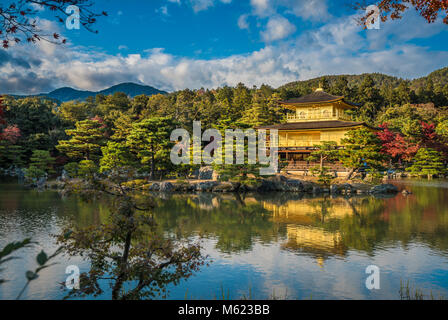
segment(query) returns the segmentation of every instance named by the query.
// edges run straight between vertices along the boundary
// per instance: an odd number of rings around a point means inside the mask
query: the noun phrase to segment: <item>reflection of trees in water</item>
[[[185,237],[201,234],[207,237],[216,238],[218,249],[224,252],[238,252],[244,250],[250,250],[254,242],[271,243],[284,240],[293,227],[307,227],[304,229],[296,228],[299,238],[306,242],[306,237],[299,235],[309,228],[322,231],[322,235],[341,235],[339,239],[331,249],[320,244],[317,236],[314,246],[311,240],[302,247],[293,244],[295,237],[283,248],[298,252],[302,252],[318,257],[336,254],[345,254],[347,249],[355,249],[371,253],[377,248],[398,243],[405,246],[414,241],[426,244],[435,250],[448,251],[448,189],[422,186],[407,186],[414,193],[406,198],[400,194],[395,197],[382,199],[367,196],[350,198],[336,197],[315,197],[292,193],[243,194],[220,194],[208,193],[169,195],[156,199],[155,215],[160,229]],[[0,221],[21,228],[26,232],[30,229],[47,229],[44,227],[56,223],[54,217],[83,226],[87,226],[104,222],[108,215],[107,199],[99,199],[86,203],[76,196],[61,197],[57,192],[49,191],[23,190],[20,186],[6,185],[0,193]]]
[[[198,235],[217,239],[217,247],[220,251],[229,253],[250,250],[254,242],[269,243],[277,240],[283,232],[279,229],[279,225],[272,222],[271,213],[263,207],[262,203],[251,197],[245,197],[235,194],[228,194],[220,195],[209,193],[190,195],[172,195],[168,201],[156,200],[155,218],[160,228],[183,237]]]
[[[179,232],[184,236],[190,236],[198,233],[218,238],[218,248],[224,252],[234,252],[250,249],[254,241],[273,242],[283,238],[290,233],[290,239],[282,246],[286,249],[309,254],[315,257],[324,258],[328,255],[344,255],[349,248],[371,253],[378,248],[398,242],[405,246],[412,241],[421,241],[438,250],[447,250],[448,246],[448,190],[418,187],[412,196],[405,197],[400,194],[395,197],[379,198],[368,196],[356,196],[351,198],[337,197],[314,197],[291,193],[279,193],[236,195],[231,194],[219,195],[209,193],[172,196],[157,210],[161,223],[166,230]],[[333,236],[337,239],[331,247],[326,239]],[[302,242],[294,240],[297,236],[291,236],[293,229]],[[313,231],[321,232],[322,241],[316,234],[312,237]],[[309,230],[309,240],[304,234],[308,228],[315,228]]]
[[[397,242],[405,246],[414,241],[422,242],[437,250],[447,251],[448,247],[448,190],[443,188],[431,188],[418,186],[411,189],[412,195],[405,197],[400,194],[394,197],[377,198],[369,196],[359,196],[351,198],[333,198],[329,197],[286,201],[287,197],[265,201],[270,204],[278,204],[276,210],[281,213],[284,208],[292,208],[291,204],[296,201],[302,205],[298,212],[288,212],[287,218],[283,217],[282,222],[311,226],[327,232],[337,232],[341,234],[341,242],[345,248],[360,250],[371,253],[377,248],[393,244]],[[345,202],[347,210],[342,208],[341,201]],[[302,208],[307,202],[309,207]],[[317,242],[315,248],[320,247]],[[343,214],[345,210],[347,214]]]
[[[27,189],[20,185],[13,184],[0,186],[0,223],[3,231],[8,225],[16,229],[11,231],[19,231],[25,234],[33,234],[35,230],[46,230],[51,233],[55,231],[54,227],[58,227],[68,223],[74,223],[81,226],[86,226],[100,223],[107,215],[107,207],[104,201],[95,201],[88,203],[76,196],[62,197],[55,191],[49,190],[45,190]]]

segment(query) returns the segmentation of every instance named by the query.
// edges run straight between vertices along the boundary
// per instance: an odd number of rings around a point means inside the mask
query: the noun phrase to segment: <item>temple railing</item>
[[[317,167],[321,164],[317,163],[312,163],[304,161],[288,161],[290,162],[286,162],[282,169],[285,170],[309,171],[313,168]],[[343,164],[324,164],[324,167],[328,168],[331,173],[331,171],[344,172],[348,172],[349,170],[341,165]]]
[[[350,121],[352,120],[350,116],[345,114],[341,114],[333,116],[332,115],[326,116],[325,116],[321,114],[310,114],[304,115],[288,114],[287,117],[287,121],[290,122],[296,122],[317,121],[333,121],[335,120]]]

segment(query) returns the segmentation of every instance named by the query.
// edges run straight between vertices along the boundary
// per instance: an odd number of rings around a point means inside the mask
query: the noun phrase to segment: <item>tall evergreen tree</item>
[[[82,159],[87,160],[92,160],[97,161],[101,156],[101,147],[105,145],[106,141],[104,124],[97,120],[85,120],[76,123],[76,129],[70,130],[66,130],[66,134],[72,138],[68,140],[59,141],[57,148],[60,152],[65,153],[70,158],[80,160]]]

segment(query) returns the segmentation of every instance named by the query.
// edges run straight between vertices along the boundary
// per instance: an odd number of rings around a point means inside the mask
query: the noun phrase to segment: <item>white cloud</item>
[[[193,10],[197,13],[197,12],[204,11],[210,8],[215,6],[218,3],[229,4],[233,1],[231,0],[185,0],[185,2],[192,6]],[[181,0],[168,0],[169,2],[174,3],[181,4]]]
[[[269,19],[265,30],[261,32],[262,39],[266,42],[270,42],[283,39],[291,35],[296,31],[296,27],[292,24],[285,18],[280,16],[276,16]]]
[[[306,20],[318,20],[323,21],[327,20],[330,16],[328,9],[327,0],[278,0],[277,3],[278,6],[283,6],[289,9],[287,10],[296,16],[300,17]]]
[[[327,74],[357,74],[367,72],[379,72],[407,78],[422,76],[438,68],[446,66],[448,59],[448,51],[431,51],[426,47],[416,45],[408,42],[414,32],[421,37],[429,37],[443,30],[443,25],[429,26],[421,17],[409,15],[401,21],[387,22],[381,30],[361,30],[352,17],[339,18],[319,28],[302,32],[296,39],[268,45],[264,48],[245,55],[233,55],[219,59],[197,59],[181,57],[168,53],[160,48],[148,49],[141,53],[109,55],[95,49],[70,46],[56,46],[43,42],[35,47],[28,45],[20,45],[0,52],[0,86],[2,93],[33,93],[44,92],[62,86],[69,86],[89,90],[98,90],[120,82],[134,81],[141,82],[169,91],[187,88],[214,87],[236,84],[242,82],[249,86],[266,83],[276,87],[291,81],[307,79]],[[288,33],[273,27],[278,33],[284,35]],[[405,35],[400,32],[404,29],[408,30]],[[428,32],[416,32],[421,29]],[[270,37],[277,33],[271,32]]]
[[[156,13],[160,13],[165,16],[168,16],[169,15],[167,6],[165,6],[167,5],[163,6],[158,9],[156,9]]]
[[[241,29],[249,29],[248,15],[241,15],[238,20],[238,27]]]
[[[273,10],[272,6],[273,4],[273,0],[251,0],[250,3],[253,8],[254,13],[259,16],[266,16],[272,14],[272,10]]]

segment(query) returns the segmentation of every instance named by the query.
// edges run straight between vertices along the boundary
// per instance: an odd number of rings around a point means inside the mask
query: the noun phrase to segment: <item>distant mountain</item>
[[[83,91],[75,89],[69,87],[65,87],[57,89],[49,93],[44,93],[37,95],[30,95],[32,96],[47,97],[58,101],[63,102],[74,100],[78,100],[82,101],[91,96],[95,96],[99,94],[109,95],[118,92],[122,92],[126,94],[131,97],[134,97],[138,95],[144,94],[149,96],[157,94],[166,94],[167,92],[159,90],[150,86],[136,84],[134,83],[120,83],[122,84],[115,85],[111,87],[97,92],[89,91]]]
[[[379,73],[364,73],[366,74],[354,75],[333,75],[325,76],[331,86],[339,77],[346,76],[349,86],[353,87],[362,83],[366,76],[370,76],[372,77],[377,87],[384,85],[395,87],[399,85],[405,79]],[[448,84],[448,66],[431,73],[427,76],[410,80],[410,87],[415,90],[426,85],[427,80],[433,80],[434,85],[438,84],[442,86]],[[307,87],[314,88],[318,87],[319,82],[322,77],[307,80],[291,82],[284,85],[279,88],[292,89],[299,87]]]
[[[439,85],[443,87],[444,86],[448,83],[448,67],[444,67],[446,68],[439,69],[435,71],[430,73],[428,76],[412,80],[412,86],[416,88],[423,87],[425,86],[427,81],[430,80],[432,81],[434,85]]]
[[[371,76],[377,86],[381,86],[383,84],[392,85],[393,87],[398,85],[403,79],[396,77],[383,74],[379,73],[364,73],[366,74],[354,75],[329,75],[325,76],[330,86],[331,86],[341,77],[346,77],[349,86],[353,87],[362,83],[367,76]],[[286,89],[293,89],[299,86],[308,86],[311,88],[317,88],[322,77],[306,80],[291,82],[279,87],[279,89],[285,88]]]

